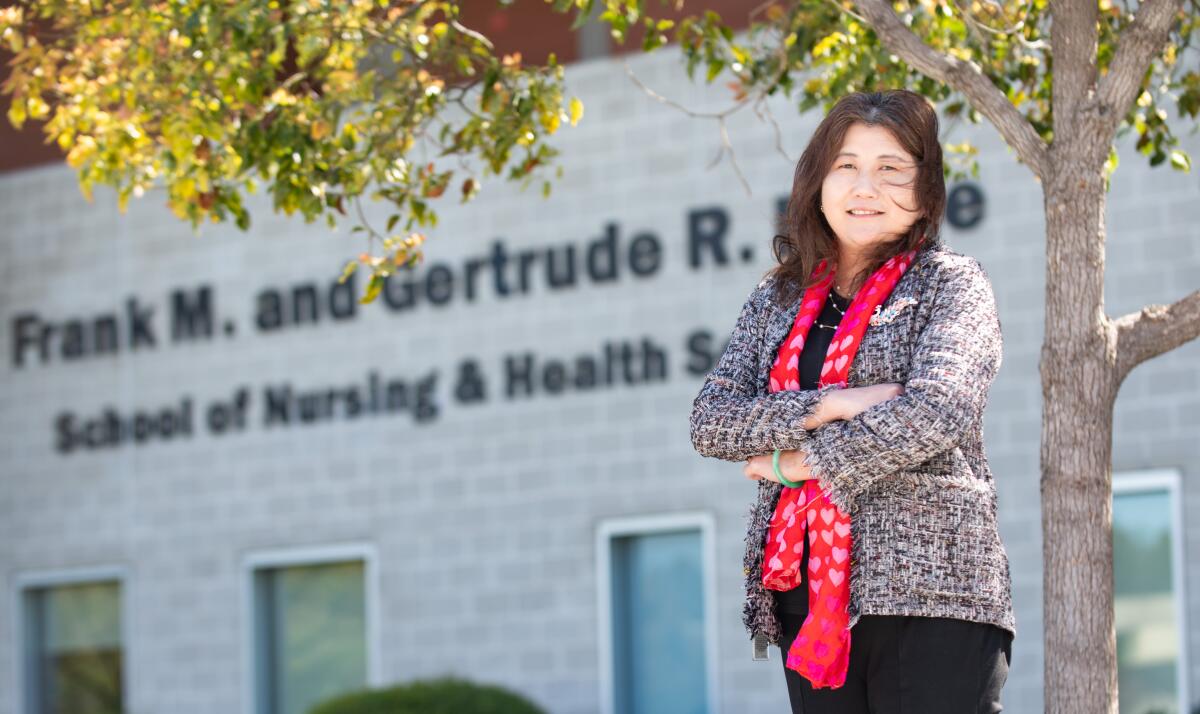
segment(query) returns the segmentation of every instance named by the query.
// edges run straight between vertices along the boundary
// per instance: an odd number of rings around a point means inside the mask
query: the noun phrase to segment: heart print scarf
[[[803,566],[809,568],[809,612],[787,654],[786,666],[810,680],[814,688],[839,688],[845,683],[849,659],[850,637],[849,622],[851,529],[849,516],[830,501],[815,479],[805,481],[800,488],[783,488],[772,519],[764,553],[762,582],[766,589],[788,591],[800,585]],[[914,258],[916,249],[889,258],[858,290],[835,331],[821,369],[819,387],[834,383],[845,386],[849,370],[874,310],[885,301]],[[832,287],[835,271],[831,269],[826,277],[807,288],[789,336],[782,343],[770,373],[769,391],[799,390],[799,358],[807,335],[824,305]],[[809,540],[810,558],[802,564],[804,538]],[[821,260],[814,269],[813,278],[822,273],[828,261]]]

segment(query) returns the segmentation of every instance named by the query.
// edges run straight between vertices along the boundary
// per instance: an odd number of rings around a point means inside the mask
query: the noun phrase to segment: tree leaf
[[[1175,149],[1170,152],[1170,163],[1174,169],[1189,173],[1191,169],[1191,164],[1190,157],[1184,150]]]
[[[383,276],[379,274],[375,274],[371,278],[368,284],[363,297],[358,300],[359,304],[368,304],[374,301],[380,292],[383,286],[384,280]]]

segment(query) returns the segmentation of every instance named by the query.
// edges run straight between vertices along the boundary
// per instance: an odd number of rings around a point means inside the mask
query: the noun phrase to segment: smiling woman
[[[840,238],[840,257],[845,265],[839,272],[839,284],[852,283],[851,277],[858,271],[880,235],[899,236],[904,234],[920,214],[915,195],[916,163],[887,128],[856,123],[846,131],[843,149],[834,158],[835,165],[821,184],[821,208],[829,225]]]
[[[817,127],[797,165],[784,234],[775,238],[776,265],[748,298],[725,351],[695,399],[690,423],[693,444],[701,454],[745,463],[743,473],[760,484],[746,536],[744,619],[758,659],[765,659],[771,642],[779,648],[793,712],[855,714],[999,712],[1015,632],[1007,557],[998,536],[994,482],[983,451],[981,421],[989,387],[1000,367],[1002,343],[992,288],[978,261],[947,249],[937,238],[946,200],[937,117],[929,101],[910,91],[848,94]]]
[[[891,239],[907,232],[921,212],[916,204],[915,187],[916,163],[887,128],[856,123],[847,130],[842,149],[834,158],[835,166],[829,171],[821,185],[821,208],[827,222],[839,239],[838,285],[846,285],[846,295],[856,288],[855,283],[881,238]]]

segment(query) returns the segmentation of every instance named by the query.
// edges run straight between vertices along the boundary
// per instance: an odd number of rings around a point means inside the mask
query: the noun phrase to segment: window
[[[81,573],[21,578],[18,592],[21,608],[20,639],[23,650],[20,671],[23,711],[27,714],[121,714],[124,706],[124,654],[123,650],[120,575],[109,573]]]
[[[1186,656],[1180,636],[1185,630],[1182,587],[1182,547],[1178,472],[1165,470],[1114,475],[1113,495],[1114,601],[1119,685],[1119,709],[1122,714],[1186,714]]]
[[[703,714],[716,711],[716,649],[711,517],[706,514],[679,515],[611,521],[601,525],[598,541],[600,595],[601,699],[605,714],[649,714],[667,711],[683,714]]]
[[[373,556],[360,548],[333,548],[258,555],[249,559],[252,622],[254,689],[252,696],[255,714],[303,714],[316,703],[342,693],[362,689],[378,679],[371,675],[372,596]]]

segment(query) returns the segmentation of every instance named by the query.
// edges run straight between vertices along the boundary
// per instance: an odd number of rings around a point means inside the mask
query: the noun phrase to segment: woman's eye
[[[896,170],[895,169],[895,168],[891,166],[886,165],[881,168],[886,169]]]
[[[838,167],[839,168],[853,168],[853,164],[846,163],[848,164],[843,164]]]

